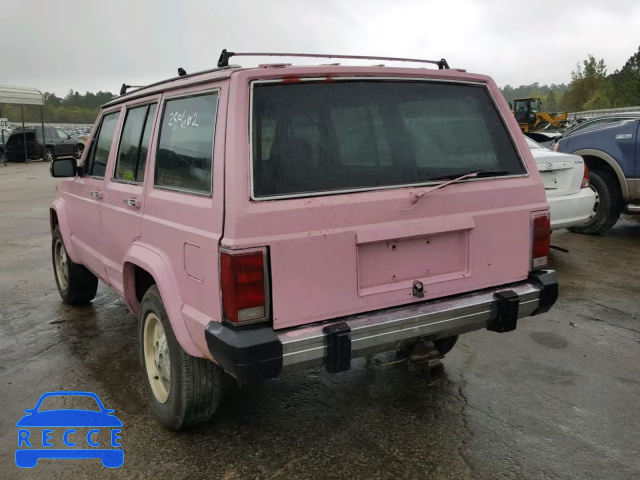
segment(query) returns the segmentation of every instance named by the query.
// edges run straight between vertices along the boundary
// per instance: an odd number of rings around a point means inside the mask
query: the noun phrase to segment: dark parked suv
[[[15,129],[6,141],[5,152],[7,161],[14,162],[23,162],[27,159],[37,159],[42,158],[48,161],[60,156],[73,156],[76,158],[80,158],[84,149],[84,142],[78,138],[69,136],[65,131],[59,128],[49,127],[44,128],[45,134],[45,138],[43,142],[41,127],[33,127],[29,128],[21,128]]]

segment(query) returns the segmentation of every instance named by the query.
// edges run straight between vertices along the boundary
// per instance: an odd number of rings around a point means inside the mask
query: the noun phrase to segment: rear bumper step
[[[421,337],[432,339],[443,338],[485,328],[499,332],[507,332],[516,329],[518,319],[547,312],[558,298],[557,276],[553,270],[532,273],[527,281],[443,299],[337,319],[312,325],[277,331],[268,326],[239,329],[215,322],[210,322],[205,333],[209,350],[218,363],[230,374],[242,382],[250,382],[265,378],[272,378],[283,372],[326,365],[328,371],[335,372],[349,369],[351,359],[396,348],[401,342]]]

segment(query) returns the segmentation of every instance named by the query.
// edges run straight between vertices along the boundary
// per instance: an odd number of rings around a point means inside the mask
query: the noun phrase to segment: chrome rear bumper
[[[283,372],[319,366],[325,362],[329,371],[347,370],[350,359],[396,348],[406,341],[420,337],[431,339],[443,338],[485,328],[496,331],[509,331],[515,329],[518,318],[545,313],[555,302],[559,293],[555,271],[546,270],[532,274],[526,281],[452,297],[339,319],[321,323],[275,332],[269,327],[237,331],[220,324],[209,324],[206,331],[209,348],[216,361],[240,381],[275,376]]]

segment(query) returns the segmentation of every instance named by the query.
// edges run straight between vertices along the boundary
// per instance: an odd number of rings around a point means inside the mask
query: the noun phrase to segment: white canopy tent
[[[44,97],[42,93],[37,89],[33,88],[13,86],[4,86],[0,85],[0,104],[17,104],[21,105],[22,115],[22,125],[24,131],[24,105],[36,105],[40,106],[40,113],[42,129],[42,138],[45,139],[45,134],[43,112],[42,108],[45,104]],[[27,148],[26,135],[24,132],[25,137],[23,143],[25,150],[25,163],[27,160]],[[0,130],[1,139],[3,146],[5,142],[4,131]],[[2,118],[2,109],[0,105],[0,118]],[[3,158],[5,165],[7,160],[3,153]]]

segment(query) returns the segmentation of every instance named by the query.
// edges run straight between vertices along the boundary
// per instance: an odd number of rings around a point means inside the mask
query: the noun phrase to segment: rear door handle
[[[92,191],[91,190],[90,195],[95,198],[102,199],[103,197],[103,195],[101,191]]]
[[[140,202],[136,199],[123,199],[123,203],[130,207],[137,208],[141,207],[140,206]]]

